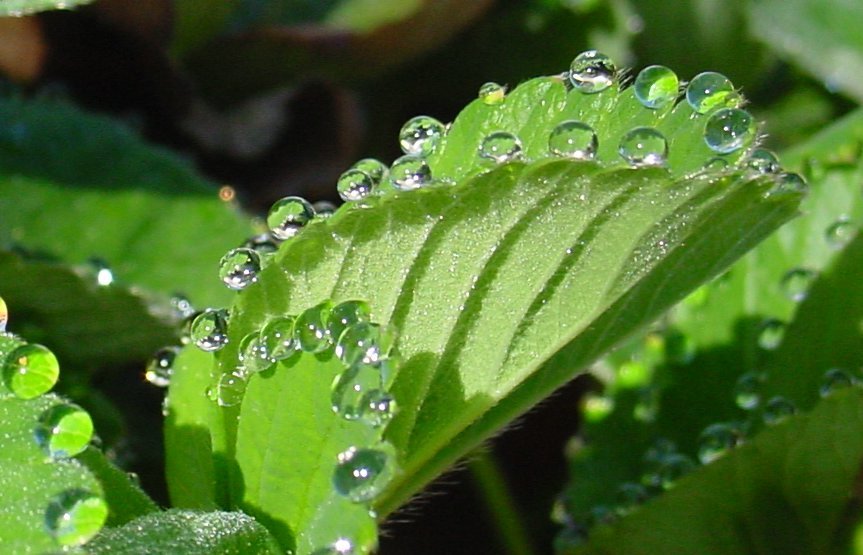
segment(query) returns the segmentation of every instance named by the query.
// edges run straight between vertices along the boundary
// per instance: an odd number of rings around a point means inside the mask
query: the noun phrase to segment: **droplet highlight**
[[[636,78],[633,86],[635,95],[641,104],[650,109],[660,109],[674,102],[678,95],[680,83],[677,75],[669,68],[659,65],[651,65],[640,71]]]
[[[58,544],[65,547],[82,545],[88,541],[100,531],[106,522],[108,514],[108,506],[102,498],[95,494],[82,489],[72,489],[63,492],[54,497],[49,503],[45,512],[45,524],[48,531]]]
[[[662,133],[652,127],[638,127],[631,130],[624,135],[619,145],[618,151],[620,156],[630,165],[637,167],[661,166],[665,164],[668,153],[668,147],[666,139]]]
[[[227,328],[228,326],[228,312],[224,309],[207,309],[197,316],[192,322],[190,328],[190,337],[197,347],[208,352],[216,351],[224,347],[228,342]]]
[[[144,376],[147,382],[157,387],[166,387],[170,384],[170,380],[172,375],[174,362],[179,352],[179,347],[166,347],[157,351],[150,360],[147,365]]]
[[[747,164],[749,168],[759,173],[763,174],[778,173],[782,169],[777,156],[769,150],[761,148],[757,148],[750,155]]]
[[[742,410],[750,411],[755,409],[760,405],[763,386],[765,381],[764,374],[753,372],[749,372],[740,376],[735,384],[734,393],[735,404]]]
[[[92,420],[89,414],[78,406],[67,404],[54,405],[43,413],[39,418],[35,433],[36,442],[53,458],[66,458],[74,456],[84,451],[92,440],[94,429]]]
[[[786,273],[781,280],[781,287],[786,297],[795,302],[802,302],[807,296],[810,288],[817,277],[817,273],[815,271],[803,268],[794,268]]]
[[[427,116],[417,116],[407,121],[401,129],[399,135],[399,141],[402,151],[406,154],[412,155],[427,156],[432,153],[438,144],[445,131],[445,127],[441,122],[434,118]]]
[[[757,135],[757,127],[754,118],[744,110],[733,108],[723,108],[711,115],[705,125],[704,134],[704,141],[711,150],[720,154],[728,154],[751,144]]]
[[[49,391],[56,383],[59,377],[59,362],[53,353],[47,348],[38,344],[25,344],[15,349],[7,356],[3,371],[4,384],[19,398],[24,399],[35,398]]]
[[[786,327],[785,323],[776,319],[767,319],[762,322],[760,326],[758,338],[758,344],[762,349],[769,350],[775,350],[781,343],[783,339]]]
[[[569,80],[573,87],[584,93],[597,93],[607,89],[614,83],[616,68],[612,60],[606,55],[595,50],[589,50],[578,55],[571,64],[569,72]]]
[[[394,475],[392,449],[386,444],[382,444],[381,449],[358,448],[352,447],[338,455],[338,461],[333,477],[333,483],[338,493],[357,503],[371,501],[384,489]]]
[[[479,147],[479,154],[480,158],[492,161],[497,164],[501,164],[517,160],[521,158],[523,153],[523,149],[520,139],[513,134],[503,131],[498,131],[490,134],[483,139]]]
[[[740,97],[734,89],[732,82],[724,75],[714,72],[704,72],[695,76],[689,83],[686,89],[685,98],[694,111],[700,114],[705,114],[715,109],[729,107],[737,107],[740,102]]]
[[[360,322],[348,326],[340,335],[335,346],[335,354],[348,366],[361,362],[367,364],[374,363],[386,357],[392,345],[392,338],[380,325],[369,322]]]
[[[294,236],[315,217],[315,210],[310,203],[301,197],[290,196],[281,199],[272,205],[266,220],[271,233],[276,239],[287,240]]]
[[[419,156],[413,155],[405,155],[395,160],[389,170],[390,180],[394,188],[403,191],[415,190],[428,185],[432,182],[432,174],[431,169],[425,159]]]
[[[553,155],[578,160],[594,160],[598,148],[598,138],[593,128],[586,124],[575,120],[567,120],[557,125],[549,135],[549,150]]]

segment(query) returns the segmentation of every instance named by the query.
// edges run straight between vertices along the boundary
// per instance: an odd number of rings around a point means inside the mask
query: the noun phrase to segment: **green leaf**
[[[219,257],[253,233],[249,221],[232,206],[219,200],[216,191],[173,154],[147,145],[129,130],[106,118],[84,113],[67,104],[46,99],[34,101],[8,98],[0,100],[0,211],[5,215],[0,223],[0,246],[19,246],[32,253],[73,264],[83,264],[95,257],[108,264],[118,283],[134,284],[165,296],[180,292],[188,293],[195,304],[226,304],[232,293],[217,279]]]
[[[148,513],[158,511],[158,507],[152,499],[143,492],[137,484],[133,482],[129,474],[110,463],[102,452],[91,447],[75,457],[99,480],[103,490],[105,499],[111,510],[106,526],[119,526]]]
[[[79,367],[116,364],[132,359],[143,360],[159,347],[176,340],[175,323],[167,312],[157,313],[153,302],[142,293],[116,284],[100,286],[92,272],[86,267],[74,268],[64,264],[28,259],[15,253],[0,251],[0,291],[11,312],[10,329],[50,347],[61,360]]]
[[[0,17],[17,17],[43,11],[58,9],[67,9],[92,2],[94,0],[3,0],[0,4]]]
[[[44,411],[58,404],[60,399],[54,395],[46,395],[29,400],[22,400],[2,391],[0,395],[0,434],[3,438],[3,447],[0,451],[0,495],[3,501],[0,511],[0,548],[6,552],[47,552],[57,550],[60,546],[49,533],[46,526],[46,511],[53,498],[64,491],[83,490],[102,496],[103,491],[102,484],[85,466],[75,459],[51,459],[36,441],[35,431],[38,420]]]
[[[527,81],[496,106],[477,100],[463,111],[427,163],[441,184],[414,192],[389,193],[344,207],[327,221],[309,226],[283,246],[257,282],[242,292],[233,306],[227,347],[220,352],[212,380],[239,367],[238,344],[274,317],[298,313],[325,300],[366,299],[376,321],[399,332],[398,349],[405,362],[391,391],[401,408],[384,435],[398,450],[402,470],[374,504],[380,515],[388,514],[471,449],[545,397],[612,346],[648,322],[696,286],[717,273],[795,213],[799,194],[776,194],[777,176],[742,172],[734,165],[748,153],[743,149],[728,155],[729,170],[716,172],[702,168],[713,155],[704,142],[705,116],[695,116],[686,102],[656,112],[641,105],[630,90],[586,94],[576,89],[568,91],[559,77]],[[254,375],[239,409],[223,409],[216,454],[238,465],[227,478],[217,476],[217,485],[251,496],[243,506],[263,520],[274,517],[276,509],[254,505],[280,484],[319,480],[320,464],[336,446],[300,451],[295,446],[309,444],[305,429],[319,429],[330,379],[308,380],[294,368],[279,367],[269,388]],[[550,158],[547,139],[556,125],[569,118],[588,122],[600,136],[596,163]],[[662,131],[669,140],[668,168],[630,168],[617,152],[621,139],[633,126],[650,125]],[[494,167],[478,157],[478,147],[492,130],[518,134],[526,161]],[[281,522],[300,539],[313,527],[294,524],[303,519],[289,516]],[[299,406],[321,403],[308,414],[281,404],[278,391]],[[280,456],[262,462],[260,452],[269,441]],[[279,515],[298,510],[278,507]]]
[[[283,552],[266,529],[249,516],[235,512],[197,512],[176,510],[147,514],[121,527],[106,529],[86,545],[86,552],[94,555],[109,554],[140,555],[174,553],[188,555],[230,555],[239,553],[251,555],[275,555]]]
[[[673,488],[612,525],[593,528],[588,545],[582,548],[572,547],[562,552],[574,554],[625,554],[630,555],[664,553],[711,555],[728,555],[756,553],[842,553],[848,546],[851,518],[859,513],[859,490],[857,484],[863,459],[863,392],[849,389],[820,402],[810,414],[796,416],[765,431],[752,441],[726,454],[720,459],[680,479]]]
[[[816,0],[758,0],[748,4],[749,23],[754,37],[765,42],[780,55],[789,59],[817,78],[826,82],[829,88],[839,91],[858,101],[863,101],[863,84],[859,78],[863,68],[863,38],[859,32],[858,22],[863,20],[863,6],[858,2],[820,2]]]

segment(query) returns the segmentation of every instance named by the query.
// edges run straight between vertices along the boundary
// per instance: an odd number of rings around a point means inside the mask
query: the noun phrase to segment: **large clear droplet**
[[[368,363],[373,363],[385,358],[392,346],[392,337],[377,324],[369,322],[360,322],[347,327],[340,335],[335,346],[335,354],[348,366],[359,362]]]
[[[257,281],[257,276],[261,269],[261,260],[258,252],[250,248],[241,247],[231,250],[222,257],[219,263],[219,276],[225,285],[234,290],[240,290]]]
[[[756,409],[759,405],[761,401],[762,390],[765,379],[763,374],[755,372],[749,372],[740,376],[736,382],[734,392],[735,403],[740,408],[748,411]]]
[[[306,310],[297,317],[294,326],[295,337],[300,348],[304,351],[312,353],[320,353],[330,348],[332,344],[332,340],[327,327],[331,306],[330,302],[325,302]]]
[[[685,96],[687,101],[694,111],[700,114],[704,114],[718,108],[737,107],[740,102],[740,97],[729,79],[723,75],[715,72],[703,72],[694,77],[687,86]]]
[[[424,158],[414,155],[405,155],[395,160],[392,165],[389,171],[390,175],[390,180],[394,188],[404,191],[414,190],[429,185],[432,180],[432,174],[431,169]]]
[[[717,111],[709,118],[705,125],[704,136],[704,141],[711,150],[721,154],[728,154],[749,145],[755,139],[757,128],[754,118],[744,110],[733,108],[725,108]]]
[[[354,420],[360,418],[365,412],[369,401],[368,397],[370,393],[382,389],[382,379],[380,370],[373,364],[357,364],[348,368],[334,379],[331,392],[332,410],[347,420]]]
[[[371,313],[370,308],[367,302],[360,300],[348,300],[335,305],[331,310],[328,323],[329,331],[331,337],[338,339],[346,328],[354,324],[362,322],[369,322],[371,318]]]
[[[729,450],[736,446],[740,437],[738,430],[729,424],[719,423],[708,426],[701,434],[699,442],[698,457],[702,464],[708,464],[722,456]]]
[[[148,363],[144,375],[146,381],[158,387],[166,387],[169,385],[173,370],[173,365],[179,351],[179,347],[164,347],[156,352]]]
[[[856,235],[859,229],[847,217],[841,217],[829,226],[825,231],[825,235],[828,245],[834,248],[839,249],[845,247]]]
[[[763,415],[764,422],[769,425],[774,425],[780,423],[796,413],[796,407],[792,402],[785,398],[780,396],[776,396],[767,401],[764,408]]]
[[[770,318],[763,321],[760,326],[758,340],[758,344],[762,349],[769,350],[775,350],[781,344],[785,332],[786,324],[779,320]]]
[[[5,302],[1,296],[0,299],[0,333],[5,333],[8,320],[8,308]]]
[[[197,347],[208,352],[216,351],[224,347],[228,342],[227,328],[228,326],[228,312],[224,309],[206,309],[193,320],[190,327],[190,337]]]
[[[569,79],[573,87],[585,93],[596,93],[607,89],[614,83],[616,68],[612,60],[604,54],[595,50],[589,50],[578,55],[571,64],[569,74]]]
[[[89,414],[78,406],[67,404],[61,404],[53,406],[41,414],[35,432],[35,436],[38,443],[52,458],[66,458],[74,456],[84,451],[90,443],[94,429],[92,420]]]
[[[387,175],[388,168],[384,163],[377,159],[373,158],[364,158],[353,164],[350,169],[363,172],[371,178],[374,185],[375,186],[379,185]]]
[[[267,224],[273,236],[281,240],[287,240],[295,235],[315,217],[315,211],[310,203],[301,197],[291,196],[281,199],[273,204],[267,216]]]
[[[799,302],[805,299],[812,284],[818,275],[815,271],[803,268],[795,268],[790,270],[782,277],[781,284],[782,289],[786,296],[792,301]]]
[[[799,197],[805,194],[808,190],[808,186],[805,181],[799,174],[793,173],[784,173],[776,176],[774,185],[765,193],[764,197],[770,200],[774,200],[778,201],[788,197]]]
[[[221,375],[217,384],[216,391],[216,400],[219,406],[226,407],[236,406],[242,401],[248,382],[248,375],[241,371],[234,371]]]
[[[399,141],[402,151],[406,154],[423,156],[427,156],[433,152],[439,142],[445,131],[445,127],[441,122],[434,118],[427,116],[417,116],[407,121],[401,129],[399,135]]]
[[[598,138],[592,127],[584,123],[573,120],[567,120],[557,125],[549,135],[549,151],[554,155],[579,160],[594,160],[598,147]]]
[[[646,107],[652,109],[662,108],[674,102],[678,96],[679,88],[679,80],[677,75],[669,68],[659,65],[651,65],[639,72],[634,83],[634,93],[639,102]]]
[[[382,390],[372,390],[364,397],[363,401],[365,405],[361,414],[361,419],[373,427],[378,428],[387,424],[394,415],[397,407],[395,399],[388,393]]]
[[[661,166],[665,164],[668,153],[668,146],[664,135],[654,128],[648,127],[637,127],[626,133],[621,140],[618,150],[621,157],[629,164],[636,167]]]
[[[101,530],[105,523],[108,515],[108,507],[104,500],[97,495],[82,489],[70,489],[59,494],[50,501],[45,512],[45,524],[48,531],[58,544],[65,547],[81,545],[87,542]]]
[[[749,168],[759,173],[766,174],[779,172],[781,168],[778,159],[774,153],[769,150],[761,148],[757,148],[750,155],[747,164]]]
[[[850,387],[855,384],[854,378],[847,372],[840,369],[834,368],[826,371],[822,379],[822,382],[819,388],[819,393],[821,397],[827,397],[839,390]]]
[[[486,82],[479,88],[478,97],[485,105],[496,105],[502,103],[506,95],[506,87],[503,86],[495,82]]]
[[[383,490],[392,478],[394,474],[392,449],[386,444],[382,444],[380,448],[358,448],[352,447],[338,455],[338,460],[333,477],[333,483],[338,493],[357,503],[371,501]]]
[[[251,332],[241,340],[239,348],[239,359],[245,371],[249,373],[254,373],[261,372],[268,369],[274,364],[275,360],[271,358],[267,347],[267,343],[263,341],[260,334],[256,332]]]
[[[498,164],[501,164],[521,159],[523,151],[521,141],[514,135],[510,133],[502,131],[498,131],[490,134],[483,139],[479,147],[479,156],[484,159],[490,160]]]
[[[276,318],[268,322],[261,331],[260,335],[260,339],[263,344],[270,359],[274,361],[284,360],[294,354],[298,346],[294,333],[295,318],[290,316]]]
[[[375,184],[372,178],[363,171],[355,169],[349,169],[340,176],[337,182],[337,191],[340,197],[344,201],[359,201],[366,198],[372,194]]]
[[[16,348],[7,356],[3,371],[3,376],[6,386],[18,397],[22,399],[31,399],[39,396],[49,391],[56,383],[59,376],[59,362],[53,353],[44,346],[37,344],[26,344]]]

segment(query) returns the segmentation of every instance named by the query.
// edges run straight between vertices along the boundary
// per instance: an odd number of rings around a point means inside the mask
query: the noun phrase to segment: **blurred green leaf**
[[[0,3],[0,17],[21,16],[43,11],[58,9],[67,9],[92,2],[94,0],[3,0]]]

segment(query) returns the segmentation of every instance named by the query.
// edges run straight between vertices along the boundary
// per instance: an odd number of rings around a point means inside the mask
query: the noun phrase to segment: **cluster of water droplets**
[[[59,364],[54,354],[43,345],[27,343],[7,331],[8,313],[6,302],[0,297],[0,364],[2,368],[3,385],[8,393],[22,400],[35,400],[51,390],[59,378]],[[59,492],[46,502],[44,517],[44,528],[62,548],[83,545],[99,532],[106,521],[109,507],[101,496],[81,488],[73,488]],[[85,410],[71,403],[60,401],[42,411],[33,426],[33,441],[44,454],[46,463],[62,462],[83,452],[94,440],[94,427],[91,417]]]

